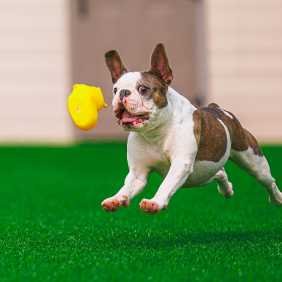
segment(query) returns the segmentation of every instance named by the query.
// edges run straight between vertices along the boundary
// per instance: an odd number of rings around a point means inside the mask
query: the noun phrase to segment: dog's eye
[[[113,88],[115,89],[113,91],[115,95],[117,92],[117,88]]]
[[[138,92],[139,90],[139,93],[143,94],[143,95],[147,93],[149,90],[150,89],[144,86],[140,86]]]

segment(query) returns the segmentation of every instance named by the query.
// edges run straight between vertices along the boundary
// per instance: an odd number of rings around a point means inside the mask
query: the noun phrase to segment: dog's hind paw
[[[228,182],[229,188],[219,192],[223,195],[223,197],[227,199],[232,197],[234,194],[233,188],[233,184],[230,182]]]
[[[119,197],[115,197],[109,198],[103,201],[102,203],[102,207],[107,213],[112,212],[113,212],[117,211],[120,207],[122,204],[124,207],[128,207],[129,205],[129,201],[126,199],[129,198],[125,195],[123,195],[121,200]]]
[[[148,214],[152,215],[156,214],[160,212],[160,210],[157,203],[151,200],[149,200],[143,199],[140,204],[140,206],[141,210],[145,211]],[[167,209],[167,205],[166,204],[163,208],[163,210],[165,210]]]
[[[268,191],[269,195],[269,200],[272,205],[278,206],[282,206],[282,194],[278,189],[275,183],[275,181],[273,178],[273,184],[272,182],[271,190]]]
[[[276,194],[271,196],[269,196],[269,201],[272,205],[277,206],[282,206],[282,193],[277,194],[279,193]]]

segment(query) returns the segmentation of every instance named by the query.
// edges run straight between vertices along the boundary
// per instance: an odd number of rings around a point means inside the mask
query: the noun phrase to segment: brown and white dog
[[[245,129],[241,125],[233,114],[220,108],[217,104],[211,103],[208,107],[200,108],[190,102],[169,86],[173,78],[166,54],[164,45],[160,43],[155,48],[151,56],[151,65],[149,71],[141,72],[129,72],[123,64],[117,51],[111,50],[105,54],[106,63],[112,77],[113,84],[113,98],[112,105],[119,124],[122,129],[130,132],[128,139],[128,157],[129,172],[125,180],[125,184],[116,195],[103,201],[102,206],[106,212],[116,212],[121,205],[128,207],[130,201],[143,190],[151,173],[155,170],[164,180],[152,200],[143,199],[140,204],[141,209],[149,214],[155,214],[166,209],[169,201],[173,194],[181,187],[186,188],[203,186],[213,181],[217,181],[219,193],[226,198],[232,197],[234,192],[223,167],[229,159],[257,180],[268,192],[270,203],[277,206],[282,206],[282,194],[278,189],[273,178],[267,161],[261,151],[255,138]]]

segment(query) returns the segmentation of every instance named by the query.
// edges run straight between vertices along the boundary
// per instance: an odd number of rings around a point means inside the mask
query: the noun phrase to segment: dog
[[[127,146],[127,155],[129,170],[124,185],[115,196],[108,198],[102,202],[102,208],[107,212],[116,212],[121,206],[128,207],[131,200],[143,190],[151,173],[155,171],[164,179],[153,199],[143,199],[140,204],[141,210],[151,215],[158,213],[162,210],[166,210],[170,199],[179,188],[201,187],[216,180],[219,193],[228,199],[234,195],[233,186],[228,180],[224,167],[225,163],[230,160],[257,180],[265,189],[269,195],[269,202],[276,206],[282,206],[282,193],[278,190],[274,179],[271,175],[269,165],[260,148],[255,138],[244,128],[233,114],[212,103],[206,107],[200,108],[192,103],[169,86],[173,78],[164,45],[160,42],[152,52],[150,70],[142,72],[129,72],[123,64],[117,51],[111,50],[105,53],[105,61],[111,75],[113,84],[113,96],[112,105],[120,127],[125,131],[130,131]]]

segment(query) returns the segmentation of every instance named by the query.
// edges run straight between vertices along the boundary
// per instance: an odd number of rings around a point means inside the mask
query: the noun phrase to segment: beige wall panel
[[[281,117],[280,119],[266,118],[268,117],[265,118],[258,121],[256,118],[250,118],[246,119],[246,122],[242,123],[244,127],[250,131],[253,135],[258,136],[259,136],[259,142],[263,143],[267,143],[274,142],[281,143],[281,131],[279,130],[281,126],[282,121]]]
[[[254,9],[259,8],[267,8],[270,6],[274,8],[282,8],[282,2],[279,0],[236,0],[238,1],[230,0],[209,0],[207,1],[207,5],[208,7],[217,8],[215,7],[222,8],[226,7],[230,8],[230,6],[234,7],[245,8],[250,8]]]
[[[218,103],[220,107],[227,110],[232,112],[236,116],[249,117],[260,116],[263,112],[263,117],[267,116],[274,119],[278,118],[282,118],[280,112],[281,105],[275,102],[275,97],[262,97],[256,98],[248,96],[243,97],[239,100],[234,98],[230,95],[220,95],[219,98],[220,102]],[[225,107],[228,106],[228,108]]]
[[[237,30],[256,30],[258,29],[262,31],[269,30],[267,29],[275,30],[279,29],[282,23],[282,19],[280,9],[269,6],[268,8],[254,8],[236,7],[231,4],[230,7],[220,8],[217,7],[213,8],[211,7],[209,11],[211,16],[210,21],[211,26],[210,27],[222,30],[236,31]],[[220,11],[221,15],[217,16]],[[233,2],[233,0],[229,2]]]
[[[51,73],[58,75],[63,75],[65,70],[63,53],[57,52],[52,52],[44,53],[43,57],[42,53],[37,51],[38,52],[26,52],[23,57],[23,53],[13,52],[6,52],[5,56],[0,57],[0,73],[25,73],[29,72],[32,73],[35,69],[37,74],[40,73],[44,74]]]
[[[233,97],[240,100],[243,97],[249,96],[253,98],[257,96],[264,96],[269,97],[271,95],[277,99],[277,102],[279,102],[281,97],[281,76],[279,75],[234,75],[223,75],[215,74],[209,76],[209,86],[210,92],[209,99],[213,98],[217,98],[223,95],[227,97]]]
[[[56,119],[50,118],[42,120],[37,120],[33,118],[27,119],[22,118],[17,120],[5,120],[1,119],[0,122],[1,133],[0,137],[1,143],[7,144],[8,143],[32,143],[64,143],[69,141],[70,139],[65,137],[65,132],[59,129],[69,126],[64,119]]]
[[[48,99],[42,99],[42,96],[38,95],[18,95],[14,94],[5,97],[5,101],[0,104],[0,118],[9,122],[9,120],[22,120],[20,119],[30,120],[34,119],[38,121],[39,120],[44,120],[48,121],[48,119],[55,120],[63,120],[66,112],[61,110],[66,107],[66,99],[63,97],[53,96],[55,94],[49,95]]]
[[[19,141],[64,141],[72,139],[72,132],[66,105],[67,97],[70,91],[69,53],[68,0],[23,0],[0,0],[0,126],[0,142]]]
[[[207,25],[208,89],[208,100],[218,103],[221,107],[234,113],[245,127],[261,141],[282,141],[282,111],[280,106],[282,102],[282,16],[282,1],[266,0],[257,1],[251,0],[246,1],[238,0],[223,1],[217,0],[208,0],[206,4]]]
[[[31,52],[57,52],[61,50],[61,52],[65,52],[66,45],[64,41],[67,40],[67,36],[52,27],[49,31],[45,29],[43,30],[38,29],[26,31],[27,30],[9,30],[5,31],[2,29],[0,29],[0,33],[3,40],[0,40],[0,52],[2,53],[17,52],[21,54]],[[54,43],[57,42],[57,44]]]
[[[227,52],[216,52],[212,53],[214,57],[211,57],[210,62],[213,66],[213,73],[218,75],[223,74],[238,74],[242,75],[246,74],[255,75],[268,75],[266,74],[282,75],[282,56],[274,52],[263,52],[265,53],[257,52]]]
[[[36,73],[36,71],[32,72],[23,72],[4,73],[0,73],[1,81],[0,97],[3,99],[9,95],[24,96],[29,100],[31,95],[31,97],[35,95],[39,97],[41,96],[45,99],[49,98],[49,96],[56,96],[60,98],[64,97],[66,101],[67,97],[72,88],[68,85],[69,81],[68,77],[63,76],[59,73],[44,72],[46,73]],[[65,96],[60,94],[64,92]]]
[[[210,33],[209,37],[210,41],[209,49],[211,53],[226,53],[233,52],[231,53],[240,52],[269,52],[281,52],[282,48],[282,38],[280,30],[270,30],[264,31],[258,30],[254,30],[251,32],[243,30],[239,32],[231,32],[227,30],[217,30]]]

